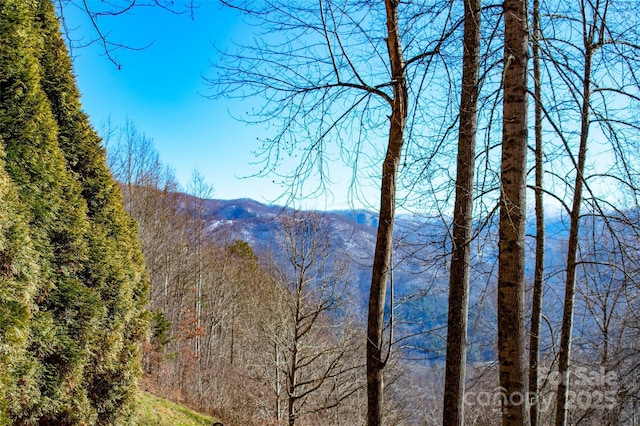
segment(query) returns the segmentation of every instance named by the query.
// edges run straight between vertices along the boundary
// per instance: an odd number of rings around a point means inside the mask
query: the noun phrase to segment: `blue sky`
[[[173,167],[180,182],[186,186],[194,170],[198,170],[214,188],[213,197],[227,199],[248,197],[264,202],[273,202],[286,189],[274,182],[275,177],[251,178],[259,169],[253,152],[259,147],[257,139],[267,136],[262,129],[236,121],[232,116],[241,115],[251,104],[251,99],[233,103],[225,100],[212,100],[205,97],[210,91],[202,76],[211,76],[210,63],[216,59],[214,46],[223,49],[233,46],[233,42],[251,37],[251,29],[232,11],[220,8],[218,1],[199,1],[193,20],[187,15],[175,15],[156,7],[140,7],[124,15],[103,18],[100,22],[101,29],[111,41],[133,47],[149,46],[141,50],[118,49],[115,53],[121,66],[120,70],[105,57],[103,48],[97,44],[72,50],[77,81],[85,110],[98,130],[109,120],[114,127],[131,120],[139,132],[152,139],[164,163]],[[66,22],[75,44],[86,43],[96,37],[85,12],[71,3],[65,9]],[[346,184],[338,179],[332,197],[306,201],[300,206],[318,208],[348,208]],[[89,0],[90,7],[100,7],[100,2]]]

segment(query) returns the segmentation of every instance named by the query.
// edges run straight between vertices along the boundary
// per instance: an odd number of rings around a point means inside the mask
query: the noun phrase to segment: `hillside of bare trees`
[[[247,199],[225,201],[211,199],[211,190],[196,172],[191,183],[182,191],[150,141],[131,124],[112,131],[108,140],[110,165],[121,182],[127,207],[138,221],[152,282],[153,337],[145,352],[144,388],[224,418],[227,424],[358,424],[365,421],[365,368],[363,340],[367,292],[376,226],[376,215],[364,211],[314,212],[261,204]],[[388,422],[395,424],[439,424],[444,408],[441,399],[445,383],[448,271],[447,221],[400,215],[396,232],[393,295],[385,311],[392,322],[386,330],[392,343],[386,348],[393,361],[386,397]],[[576,298],[575,368],[571,376],[578,388],[570,413],[588,424],[605,416],[613,424],[632,417],[638,389],[635,383],[634,314],[635,293],[630,286],[634,277],[614,274],[619,264],[613,241],[603,237],[612,225],[593,214],[581,234],[584,285]],[[495,313],[497,250],[492,239],[498,224],[488,221],[482,235],[472,246],[467,347],[466,418],[479,424],[496,423],[503,391],[497,386]],[[542,296],[543,322],[540,333],[539,419],[546,423],[553,417],[554,387],[560,383],[556,365],[562,317],[563,259],[569,237],[569,217],[559,214],[546,221],[546,290]],[[533,251],[526,258],[527,299],[532,298],[535,258]],[[620,236],[629,232],[621,221],[614,226]],[[627,242],[627,254],[637,251],[633,238]],[[534,234],[535,223],[527,224],[528,234]],[[602,367],[605,354],[610,367]],[[536,240],[529,236],[528,250]]]
[[[466,1],[223,1],[219,4],[242,17],[252,33],[216,55],[204,80],[216,101],[251,101],[237,120],[270,133],[256,142],[258,176],[276,176],[290,202],[331,192],[332,172],[338,163],[352,172],[346,184],[351,198],[378,209],[323,212],[264,205],[251,200],[215,201],[213,188],[197,170],[187,184],[180,184],[148,138],[130,122],[96,132],[82,108],[69,50],[95,44],[118,69],[117,50],[130,47],[111,38],[103,23],[147,6],[198,20],[195,1],[88,2],[80,0],[0,0],[0,425],[116,425],[133,423],[139,387],[221,418],[227,425],[450,425],[637,425],[640,390],[640,144],[640,27],[637,1],[607,0],[542,2],[538,0]],[[93,39],[73,40],[71,20],[79,14],[90,20]],[[376,201],[364,200],[363,185],[378,189]],[[234,141],[218,141],[222,157]]]

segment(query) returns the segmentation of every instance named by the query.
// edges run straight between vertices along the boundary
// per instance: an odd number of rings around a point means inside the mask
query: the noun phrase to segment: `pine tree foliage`
[[[96,335],[96,302],[93,293],[83,285],[79,275],[87,255],[87,248],[84,238],[88,230],[86,219],[86,204],[81,201],[79,186],[68,172],[56,139],[57,127],[40,84],[40,67],[35,54],[42,46],[32,23],[33,9],[30,3],[8,1],[3,4],[2,108],[1,130],[7,154],[6,169],[18,187],[20,202],[30,210],[29,225],[36,250],[39,251],[42,283],[36,296],[37,312],[29,339],[28,357],[33,357],[36,365],[30,374],[35,381],[28,380],[28,386],[18,386],[10,397],[10,411],[19,423],[32,423],[37,418],[44,419],[45,423],[60,415],[70,422],[87,415],[89,409],[88,398],[81,387],[82,371],[87,359],[90,335]]]
[[[38,275],[37,254],[34,250],[30,238],[24,211],[19,208],[17,189],[6,172],[4,166],[4,151],[0,142],[0,214],[0,424],[10,424],[10,419],[7,415],[7,393],[14,392],[18,384],[18,371],[25,368],[25,351],[30,328],[31,315],[34,308],[33,297],[38,284]]]
[[[43,85],[59,127],[59,143],[70,169],[80,181],[82,194],[87,203],[91,232],[89,237],[90,253],[87,269],[86,281],[92,287],[98,289],[103,302],[108,308],[102,329],[110,331],[95,350],[95,355],[92,359],[91,371],[86,380],[93,403],[99,414],[100,423],[108,422],[112,416],[129,406],[135,389],[136,374],[128,374],[132,368],[139,369],[139,341],[144,337],[146,320],[145,308],[147,291],[142,259],[137,237],[136,227],[127,214],[123,206],[121,193],[106,164],[106,156],[99,137],[89,124],[88,117],[81,111],[80,96],[74,81],[71,62],[65,45],[60,35],[52,3],[42,2],[38,17],[45,44],[40,60],[44,71]]]
[[[122,424],[130,415],[139,367],[140,342],[146,332],[146,279],[135,226],[125,212],[119,190],[107,167],[101,142],[82,111],[69,57],[61,37],[53,6],[49,1],[1,0],[0,5],[0,135],[6,155],[6,176],[0,173],[2,204],[0,211],[0,257],[7,266],[0,266],[0,277],[8,282],[0,295],[0,331],[3,345],[9,345],[0,358],[9,373],[2,377],[2,394],[12,423],[20,424]],[[12,351],[20,356],[11,356],[11,366],[3,357]],[[24,212],[17,211],[19,205],[24,207]]]

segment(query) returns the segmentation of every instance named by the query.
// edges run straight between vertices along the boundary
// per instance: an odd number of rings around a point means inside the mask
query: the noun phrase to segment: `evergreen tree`
[[[18,188],[20,202],[29,210],[29,225],[35,248],[39,253],[41,280],[42,285],[37,289],[33,322],[28,340],[28,354],[34,366],[25,376],[36,379],[15,388],[15,392],[8,394],[10,412],[15,423],[75,423],[92,419],[88,395],[81,384],[92,341],[98,338],[96,319],[102,309],[95,293],[83,283],[81,273],[88,256],[88,249],[85,239],[89,229],[86,219],[86,204],[80,195],[79,185],[69,172],[57,142],[57,128],[46,97],[40,85],[41,71],[36,55],[42,44],[33,22],[34,11],[33,4],[17,0],[5,0],[0,10],[2,24],[1,91],[0,134],[4,141],[6,153],[6,170]]]
[[[119,191],[106,166],[104,150],[81,108],[68,54],[59,33],[59,28],[51,1],[0,0],[0,139],[6,154],[6,177],[0,172],[0,260],[9,259],[8,276],[0,264],[3,291],[0,295],[0,335],[13,352],[28,347],[0,380],[4,387],[0,395],[14,424],[122,424],[130,414],[139,366],[140,342],[146,331],[146,282],[141,254],[134,225],[125,212]],[[13,214],[17,203],[24,207],[24,214]],[[18,202],[10,204],[12,185]],[[8,315],[15,325],[3,319]],[[20,216],[26,218],[21,228]],[[35,254],[27,256],[32,246]]]
[[[102,323],[103,336],[93,354],[85,381],[92,403],[98,414],[99,423],[108,423],[127,415],[132,407],[136,381],[139,374],[140,343],[146,332],[147,281],[144,275],[144,263],[138,241],[136,226],[125,211],[119,188],[106,164],[106,156],[99,137],[91,127],[87,116],[81,110],[80,95],[75,84],[71,61],[60,33],[53,6],[49,0],[42,0],[37,18],[43,39],[40,61],[43,69],[42,86],[48,98],[59,129],[58,142],[70,168],[80,182],[83,196],[87,203],[91,232],[88,239],[89,251],[85,280],[88,285],[98,290],[107,311]]]
[[[57,128],[45,95],[40,86],[41,71],[36,55],[42,44],[33,23],[33,5],[22,1],[7,0],[2,2],[1,15],[2,27],[1,91],[0,134],[4,141],[6,153],[6,169],[18,188],[20,202],[30,211],[29,224],[35,248],[40,255],[41,286],[37,289],[36,300],[37,305],[29,338],[27,355],[32,359],[34,367],[27,375],[36,379],[20,386],[9,394],[9,412],[13,415],[15,423],[74,423],[90,418],[90,406],[86,392],[81,385],[83,373],[90,351],[90,341],[97,338],[96,317],[101,308],[94,292],[83,284],[80,273],[89,253],[85,240],[88,230],[86,218],[86,203],[81,199],[79,186],[68,171],[57,143]]]
[[[6,395],[15,392],[19,383],[20,371],[28,371],[29,367],[25,354],[27,340],[30,330],[31,315],[34,308],[33,297],[38,284],[37,254],[32,247],[24,211],[20,209],[16,188],[3,167],[5,155],[1,138],[0,139],[0,309],[0,425],[10,424]],[[26,383],[23,376],[21,383]]]

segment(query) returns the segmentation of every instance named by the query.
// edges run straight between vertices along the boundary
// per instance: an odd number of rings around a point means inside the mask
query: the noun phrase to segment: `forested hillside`
[[[148,319],[146,309],[148,286],[135,224],[125,212],[119,187],[107,167],[101,141],[82,111],[67,50],[59,32],[59,26],[51,1],[2,0],[0,6],[0,189],[0,331],[1,357],[0,419],[6,424],[124,424],[131,417],[140,369],[140,350]]]
[[[218,415],[229,425],[288,423],[290,403],[295,424],[364,423],[364,349],[362,344],[376,217],[365,211],[332,211],[321,213],[267,205],[248,199],[210,200],[212,190],[196,172],[185,193],[150,141],[130,124],[109,133],[109,162],[123,187],[127,207],[139,221],[142,243],[151,272],[154,337],[145,352],[145,388]],[[451,248],[447,237],[449,219],[406,215],[398,217],[394,250],[393,296],[385,314],[393,315],[391,352],[394,358],[386,395],[387,419],[392,424],[439,424],[442,411],[447,323],[448,258]],[[579,366],[575,371],[576,394],[595,401],[574,404],[571,413],[592,422],[605,416],[614,423],[631,415],[638,393],[636,365],[633,273],[625,277],[615,273],[623,263],[607,238],[601,237],[594,246],[594,235],[606,236],[610,225],[618,235],[633,235],[633,228],[610,215],[608,220],[595,216],[585,221],[580,237],[585,270],[579,275],[583,283],[576,299],[574,359]],[[495,395],[497,242],[495,218],[475,225],[482,230],[473,246],[469,310],[470,324],[467,342],[470,419],[482,424],[496,424],[499,400]],[[540,396],[544,422],[552,416],[553,387],[559,381],[555,370],[557,338],[562,322],[563,257],[569,233],[566,215],[549,216],[546,225],[546,290],[543,296],[545,326],[541,331],[543,386]],[[526,257],[527,279],[533,281],[535,255]],[[309,366],[297,369],[295,359],[314,360]],[[633,237],[626,242],[629,255],[637,249]],[[635,217],[634,211],[625,211],[626,218]],[[530,222],[528,232],[532,234],[536,227]],[[527,298],[533,295],[528,285]]]
[[[238,40],[238,48],[221,51],[208,80],[214,97],[231,101],[248,97],[259,105],[238,118],[260,127],[267,123],[270,130],[257,151],[263,172],[283,179],[295,194],[322,193],[333,176],[328,164],[339,161],[352,172],[351,187],[357,197],[359,184],[375,182],[379,190],[378,218],[367,309],[366,356],[367,426],[398,423],[389,417],[391,361],[403,355],[393,351],[408,341],[397,332],[404,322],[397,315],[397,271],[413,253],[399,251],[396,214],[402,209],[413,211],[417,218],[443,220],[445,232],[433,236],[417,234],[412,248],[428,255],[416,270],[425,278],[418,292],[431,295],[439,279],[447,280],[447,327],[433,332],[447,342],[443,388],[421,421],[457,426],[469,423],[514,425],[636,423],[637,396],[639,234],[638,103],[640,99],[637,1],[606,0],[591,2],[521,0],[448,2],[416,1],[355,2],[335,0],[297,4],[275,0],[266,4],[229,1],[259,30],[260,37]],[[470,357],[476,330],[492,332],[493,364],[479,364]],[[547,224],[559,215],[566,237],[554,245]],[[429,317],[439,314],[423,306]],[[425,407],[416,403],[413,414]]]
[[[161,160],[151,141],[129,122],[98,135],[83,111],[58,17],[72,6],[89,18],[107,59],[117,66],[113,51],[124,47],[101,30],[102,17],[121,18],[134,8],[151,6],[180,15],[173,1],[101,2],[37,0],[0,0],[0,425],[118,425],[135,423],[139,387],[223,419],[226,425],[446,425],[637,424],[640,395],[640,148],[640,93],[637,1],[609,0],[590,2],[505,0],[501,2],[383,1],[222,1],[248,20],[259,36],[243,38],[230,50],[218,50],[209,83],[213,99],[250,102],[240,119],[269,131],[257,151],[262,175],[274,174],[290,190],[289,199],[327,192],[332,165],[339,160],[352,171],[349,189],[357,198],[360,183],[379,188],[378,211],[320,212],[264,205],[248,200],[213,201],[214,190],[198,171],[185,186]],[[195,2],[184,2],[187,13],[195,18]],[[228,151],[231,141],[215,141]]]

